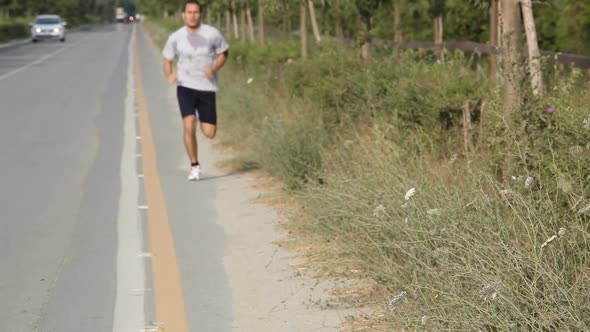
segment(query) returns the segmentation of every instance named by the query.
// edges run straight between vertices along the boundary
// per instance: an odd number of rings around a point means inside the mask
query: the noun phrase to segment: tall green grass
[[[512,127],[507,127],[501,112],[501,88],[490,88],[485,74],[477,70],[476,58],[450,54],[442,64],[428,53],[389,53],[368,66],[362,66],[354,52],[331,45],[316,48],[311,60],[297,60],[297,43],[274,41],[264,48],[232,42],[230,62],[223,71],[219,96],[220,140],[233,148],[245,163],[252,163],[278,177],[303,206],[292,218],[292,226],[332,247],[331,265],[349,265],[360,271],[357,276],[373,279],[388,296],[376,299],[387,313],[383,321],[412,330],[447,331],[590,331],[590,106],[589,87],[582,74],[555,77],[545,98],[526,98]],[[481,131],[476,125],[470,135],[478,148],[465,154],[461,135],[462,109],[467,101],[472,105],[475,125],[483,119]],[[497,170],[504,157],[506,140],[512,140],[511,165],[499,179]],[[485,113],[478,112],[483,102]]]

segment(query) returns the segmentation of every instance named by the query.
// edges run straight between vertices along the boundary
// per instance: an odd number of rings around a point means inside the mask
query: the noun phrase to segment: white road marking
[[[53,52],[42,57],[37,60],[20,67],[2,75],[0,75],[0,80],[2,80],[11,76],[17,73],[27,69],[35,65],[41,64],[41,63],[50,58],[62,52],[68,48],[70,48],[75,46],[80,42],[76,42],[76,43],[65,46],[62,47],[54,52]]]
[[[8,61],[15,60],[28,60],[26,61],[37,59],[37,57],[32,55],[0,55],[0,60],[4,60]]]
[[[137,258],[137,253],[142,251],[142,227],[140,213],[136,208],[139,197],[139,181],[136,175],[136,166],[137,160],[135,156],[136,142],[134,138],[136,134],[135,120],[132,113],[135,100],[134,87],[135,78],[133,72],[133,47],[134,40],[132,36],[128,50],[129,55],[127,81],[127,93],[124,126],[124,142],[120,173],[121,183],[121,194],[119,204],[119,210],[117,226],[118,240],[117,263],[117,285],[114,314],[113,332],[139,331],[146,326],[145,316],[144,312],[146,283],[144,260]],[[143,290],[135,292],[129,290]]]

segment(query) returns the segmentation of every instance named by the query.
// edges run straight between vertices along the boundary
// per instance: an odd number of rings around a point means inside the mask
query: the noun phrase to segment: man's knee
[[[216,132],[213,128],[213,130],[203,131],[204,136],[205,136],[210,139],[214,138],[216,134]]]
[[[196,129],[195,127],[185,126],[184,129],[184,135],[187,136],[195,136],[196,134]]]
[[[194,119],[186,118],[183,120],[184,132],[187,135],[194,135],[196,131],[196,123]]]
[[[204,136],[210,139],[214,138],[216,134],[216,126],[211,124],[203,123],[202,124],[201,128]]]

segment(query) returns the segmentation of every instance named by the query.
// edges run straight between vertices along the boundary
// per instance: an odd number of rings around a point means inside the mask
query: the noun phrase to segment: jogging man
[[[177,96],[184,127],[184,143],[191,165],[188,180],[199,180],[201,170],[199,165],[196,133],[197,113],[202,133],[208,138],[214,138],[217,129],[216,102],[217,80],[217,73],[226,62],[229,47],[220,32],[214,27],[201,23],[201,6],[199,2],[194,0],[184,3],[182,15],[185,25],[170,35],[163,50],[164,62],[164,72],[170,84],[177,83]],[[178,58],[176,75],[173,70],[173,62],[176,57]]]

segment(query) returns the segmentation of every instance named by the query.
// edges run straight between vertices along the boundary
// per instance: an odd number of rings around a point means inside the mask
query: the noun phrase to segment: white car
[[[40,15],[35,18],[35,21],[30,23],[32,40],[34,42],[44,39],[58,39],[62,42],[65,42],[66,38],[66,32],[65,30],[66,22],[63,21],[60,16],[56,15]]]

